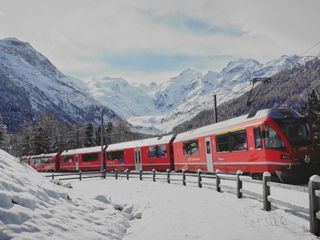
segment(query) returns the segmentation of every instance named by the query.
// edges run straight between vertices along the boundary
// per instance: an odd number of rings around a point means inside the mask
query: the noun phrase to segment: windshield
[[[289,141],[293,146],[300,145],[306,145],[311,143],[311,133],[309,124],[306,120],[302,119],[280,119],[282,120],[278,120],[278,123],[284,134],[285,134]]]

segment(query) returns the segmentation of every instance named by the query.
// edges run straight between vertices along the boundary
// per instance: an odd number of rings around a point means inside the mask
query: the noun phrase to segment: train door
[[[79,158],[78,153],[75,158],[75,170],[78,171],[79,171]]]
[[[136,148],[134,149],[135,165],[135,170],[140,170],[142,169],[141,160],[141,150],[140,148]]]
[[[214,170],[213,167],[212,148],[211,141],[210,137],[206,137],[205,140],[206,155],[207,167],[207,171],[211,172]]]

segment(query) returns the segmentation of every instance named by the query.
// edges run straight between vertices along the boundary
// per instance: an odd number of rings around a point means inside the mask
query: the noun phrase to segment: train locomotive
[[[263,172],[269,171],[275,177],[284,182],[291,182],[302,181],[320,170],[320,158],[316,156],[314,134],[311,126],[305,117],[295,111],[286,109],[266,109],[258,111],[252,118],[245,115],[175,135],[171,135],[109,145],[105,147],[106,170],[111,171],[116,169],[121,170],[127,169],[132,170],[148,170],[155,169],[160,171],[168,169],[178,171],[184,169],[188,171],[195,171],[199,170],[210,172],[218,171],[228,173],[233,173],[239,170],[245,174],[250,175],[254,178],[261,178]],[[59,153],[41,156],[51,158],[50,167],[47,168],[29,164],[39,171],[72,171],[101,170],[101,147],[92,147],[69,150]]]

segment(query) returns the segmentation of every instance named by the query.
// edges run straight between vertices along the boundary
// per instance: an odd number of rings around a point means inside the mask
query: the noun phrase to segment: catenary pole
[[[106,168],[105,164],[104,149],[104,138],[103,140],[104,132],[104,121],[103,116],[105,112],[104,113],[104,109],[102,109],[101,112],[101,137],[100,135],[101,139],[101,171],[104,171]]]

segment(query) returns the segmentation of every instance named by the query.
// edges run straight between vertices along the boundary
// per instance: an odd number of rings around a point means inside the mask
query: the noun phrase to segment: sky
[[[0,38],[15,37],[30,44],[47,57],[59,69],[64,73],[80,79],[100,78],[105,76],[116,77],[122,77],[131,82],[148,83],[152,81],[157,82],[162,82],[177,75],[186,68],[192,68],[205,73],[209,71],[220,71],[229,61],[241,58],[254,58],[262,63],[284,55],[300,54],[320,40],[320,16],[319,12],[320,4],[319,0],[197,0],[9,0],[0,0]],[[320,53],[319,45],[306,54],[313,55]]]

